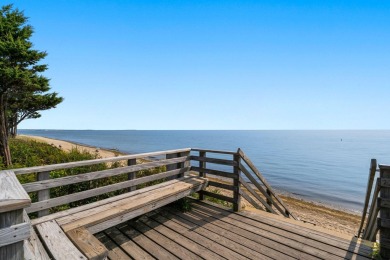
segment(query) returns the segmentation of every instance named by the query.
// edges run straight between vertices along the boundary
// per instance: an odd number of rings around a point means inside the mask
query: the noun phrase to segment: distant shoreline
[[[349,235],[354,235],[360,222],[360,217],[359,212],[319,202],[303,199],[297,195],[291,194],[285,191],[277,191],[288,206],[302,221],[316,225],[330,230],[334,230]],[[64,150],[69,151],[74,148],[85,150],[91,153],[95,153],[98,149],[98,155],[105,158],[129,154],[115,149],[97,147],[91,145],[78,143],[70,141],[30,135],[18,135],[18,138],[23,138],[51,144]]]

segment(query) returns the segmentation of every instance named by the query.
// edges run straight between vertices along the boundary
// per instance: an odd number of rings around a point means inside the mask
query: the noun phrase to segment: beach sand
[[[38,136],[18,135],[18,138],[23,139],[28,139],[46,143],[50,144],[59,148],[60,148],[65,151],[69,151],[75,148],[82,150],[88,151],[90,153],[94,154],[97,152],[99,156],[103,158],[114,157],[120,155],[124,155],[118,151],[106,149],[102,149],[97,147],[89,146],[85,145],[77,144],[71,142],[60,140],[43,137]]]
[[[359,215],[343,210],[336,209],[326,205],[322,205],[314,202],[306,201],[305,200],[280,194],[280,196],[291,211],[302,221],[317,227],[321,227],[330,231],[335,231],[343,234],[352,236],[356,234],[360,223],[360,215]],[[94,153],[98,150],[98,155],[103,158],[114,157],[122,154],[113,150],[97,148],[95,147],[77,144],[71,142],[36,136],[19,135],[18,138],[24,138],[46,143],[51,144],[64,150],[69,152],[72,148],[76,148]],[[255,210],[248,202],[243,201],[244,210]]]

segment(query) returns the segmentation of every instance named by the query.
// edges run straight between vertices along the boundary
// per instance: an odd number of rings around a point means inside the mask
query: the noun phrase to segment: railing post
[[[174,163],[176,164],[167,165],[166,167],[166,171],[170,171],[178,169],[181,167],[181,163]],[[175,158],[180,157],[181,153],[174,153],[172,154],[166,154],[166,159],[171,159]],[[168,177],[167,180],[172,180],[178,178],[178,176],[170,176],[172,177]]]
[[[127,165],[129,166],[136,165],[137,163],[136,159],[130,159],[127,161]],[[132,172],[128,173],[128,180],[132,180],[136,178],[136,172]],[[129,187],[128,190],[129,192],[134,191],[136,190],[136,186],[131,186],[133,187]]]
[[[380,207],[380,219],[378,224],[380,232],[380,238],[379,240],[381,257],[384,259],[390,259],[390,225],[388,224],[390,221],[390,208],[384,207]],[[380,194],[380,200],[390,200],[390,185],[381,185]],[[380,178],[384,180],[385,179],[390,179],[390,166],[379,165],[380,173]]]
[[[365,200],[364,207],[362,212],[362,216],[360,224],[357,235],[357,237],[360,237],[360,235],[362,232],[363,227],[366,217],[368,207],[372,189],[373,184],[375,176],[377,165],[377,160],[375,159],[371,159],[370,167],[369,172],[367,187]],[[366,229],[364,233],[368,232],[367,231]]]
[[[206,162],[199,161],[199,166],[200,170],[199,173],[200,177],[206,177],[206,173],[203,172],[202,169],[206,168]],[[206,157],[206,152],[200,151],[199,153],[199,157]],[[204,194],[200,193],[199,194],[199,200],[204,200]]]
[[[23,223],[23,209],[31,205],[31,201],[28,195],[20,184],[13,171],[1,171],[0,174],[0,259],[15,260],[24,259],[24,240],[30,238],[30,223]]]
[[[266,200],[268,205],[272,208],[273,203],[272,198],[272,193],[267,187],[266,192],[269,196],[270,197],[266,199],[268,200]],[[270,213],[270,210],[266,209],[268,213],[269,211]]]
[[[240,181],[241,169],[240,171],[241,158],[239,154],[239,149],[236,154],[233,155],[233,159],[236,163],[237,164],[233,169],[236,176],[236,177],[233,181],[233,185],[236,189],[233,192],[234,203],[233,206],[233,211],[239,211],[241,208],[241,204],[240,185]]]
[[[37,192],[37,197],[38,201],[42,201],[50,199],[50,189],[46,189]],[[39,172],[37,175],[37,181],[41,181],[50,179],[50,171],[46,171],[44,172]],[[38,213],[38,217],[42,217],[48,215],[49,213],[49,209],[45,209],[37,212]]]
[[[184,162],[179,164],[180,165],[179,168],[183,168],[190,167],[191,162],[190,161],[188,157],[188,160]],[[184,152],[180,153],[180,157],[184,157],[185,156],[189,157],[190,155],[190,151],[186,152]],[[180,175],[179,173],[179,178],[182,177],[184,177],[185,173],[181,173]]]

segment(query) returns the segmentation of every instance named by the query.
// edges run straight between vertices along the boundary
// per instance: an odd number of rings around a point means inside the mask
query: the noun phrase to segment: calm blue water
[[[376,158],[380,164],[390,164],[390,131],[138,131],[128,130],[124,131],[86,130],[21,130],[20,134],[36,135],[65,140],[106,148],[115,148],[128,153],[134,153],[191,147],[196,148],[206,148],[220,150],[235,150],[239,147],[247,154],[267,179],[272,186],[279,190],[288,192],[310,200],[317,201],[357,211],[362,210],[368,176],[368,170],[371,158]]]

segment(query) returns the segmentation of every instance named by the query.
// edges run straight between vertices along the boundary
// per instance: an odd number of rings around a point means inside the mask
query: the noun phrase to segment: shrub
[[[10,148],[14,164],[12,168],[20,168],[38,166],[78,161],[95,159],[99,158],[98,154],[92,154],[85,150],[81,150],[76,148],[66,152],[52,145],[31,140],[25,139],[10,139]],[[93,180],[80,183],[51,188],[50,191],[50,197],[53,198],[75,193],[104,186],[120,182],[126,181],[128,177],[127,173],[116,176]],[[110,164],[102,163],[94,165],[51,171],[50,176],[51,179],[91,172],[105,170],[111,168],[121,167],[121,163],[112,163]],[[71,203],[51,208],[50,212],[52,213],[70,208],[79,206],[117,195],[127,192],[127,189],[122,189]],[[155,174],[165,171],[165,167],[158,167],[153,169],[140,171],[136,174],[138,178]],[[18,175],[18,179],[22,184],[36,181],[37,177],[36,173],[28,174]],[[147,183],[141,185],[137,185],[137,189],[163,182],[165,180],[160,180]],[[37,192],[29,193],[33,203],[37,201]],[[7,169],[4,165],[0,165],[1,170]],[[32,214],[31,217],[34,218],[36,214]]]

